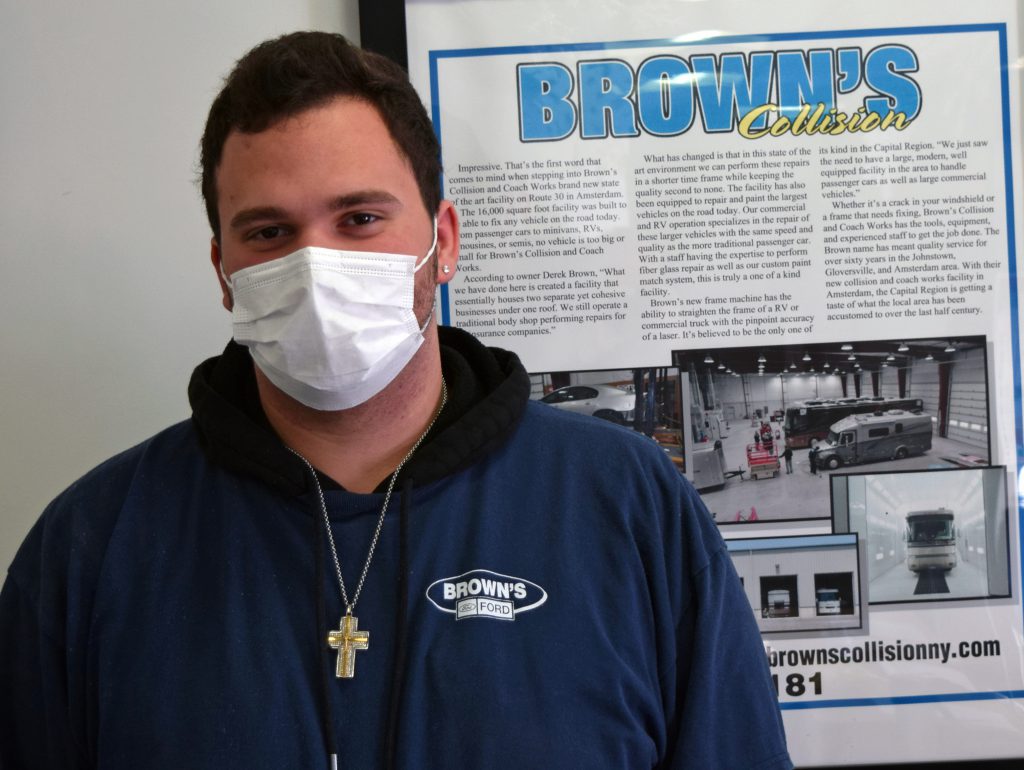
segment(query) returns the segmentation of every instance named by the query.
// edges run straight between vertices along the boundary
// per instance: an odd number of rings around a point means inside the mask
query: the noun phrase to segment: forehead
[[[395,143],[377,109],[362,100],[342,97],[277,122],[265,130],[255,133],[231,132],[226,139],[221,161],[216,173],[219,206],[222,223],[226,212],[252,205],[278,205],[284,201],[262,200],[267,197],[312,198],[321,195],[337,196],[347,190],[373,188],[387,190],[401,200],[418,197],[418,189],[411,165]]]

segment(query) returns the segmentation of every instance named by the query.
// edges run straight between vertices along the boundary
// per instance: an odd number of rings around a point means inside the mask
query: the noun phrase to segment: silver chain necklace
[[[358,630],[358,619],[353,613],[363,588],[381,534],[387,511],[397,478],[401,470],[414,454],[434,426],[447,402],[448,392],[443,375],[441,381],[441,402],[430,423],[399,463],[390,476],[384,500],[361,573],[353,595],[350,601],[344,580],[322,488],[315,470],[308,460],[291,447],[286,447],[302,461],[312,476],[318,496],[322,515],[345,609],[338,629],[329,631],[327,645],[338,652],[336,678],[354,678],[355,651],[368,649],[369,635],[368,630]]]

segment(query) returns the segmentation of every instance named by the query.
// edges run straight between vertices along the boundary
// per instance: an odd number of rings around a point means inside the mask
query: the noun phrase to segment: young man
[[[438,192],[438,148],[424,111],[401,69],[332,35],[300,32],[260,45],[240,61],[213,105],[203,141],[203,190],[213,231],[212,258],[233,321],[235,342],[196,370],[189,387],[193,418],[106,462],[56,498],[28,537],[11,568],[0,602],[0,759],[2,766],[205,768],[421,767],[425,768],[630,767],[789,768],[779,713],[753,617],[716,529],[695,493],[649,441],[626,430],[529,402],[529,379],[515,356],[433,323],[434,286],[453,277],[458,251],[458,216]]]

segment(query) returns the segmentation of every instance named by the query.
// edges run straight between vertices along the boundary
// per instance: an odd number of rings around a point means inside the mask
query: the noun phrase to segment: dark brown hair
[[[376,108],[396,145],[409,162],[428,213],[433,215],[440,203],[440,148],[425,108],[403,69],[387,58],[351,45],[342,35],[312,31],[292,33],[259,44],[237,62],[211,107],[201,142],[201,187],[211,228],[216,239],[221,239],[215,174],[221,160],[225,142],[230,132],[258,133],[283,120],[342,96],[359,99]]]

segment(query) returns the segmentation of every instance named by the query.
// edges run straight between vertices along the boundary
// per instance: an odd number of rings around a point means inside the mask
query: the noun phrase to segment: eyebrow
[[[342,210],[347,208],[365,205],[385,205],[390,207],[401,206],[401,201],[392,194],[382,190],[361,190],[337,196],[328,203],[328,209],[332,211]],[[242,229],[254,223],[269,220],[286,219],[288,215],[285,209],[273,206],[258,206],[242,210],[235,214],[229,224],[230,229],[235,230]]]
[[[383,190],[370,190],[357,191],[338,196],[329,204],[330,210],[338,210],[355,206],[370,204],[394,206],[401,205],[401,201],[391,193]]]
[[[255,222],[274,219],[280,219],[284,218],[285,214],[284,210],[276,207],[268,206],[262,207],[254,207],[240,211],[232,218],[229,224],[230,229],[235,230],[242,229]]]

